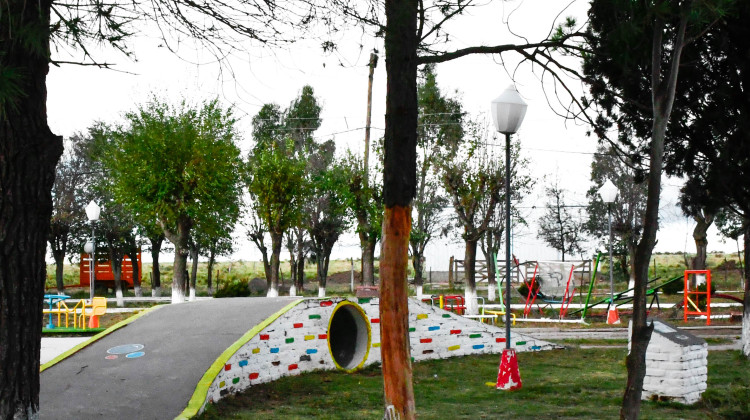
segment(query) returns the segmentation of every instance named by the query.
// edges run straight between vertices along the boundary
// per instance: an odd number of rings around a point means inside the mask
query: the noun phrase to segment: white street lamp
[[[611,206],[616,200],[618,193],[617,187],[608,178],[606,181],[598,191],[598,193],[607,206],[609,237],[609,242],[608,246],[609,250],[609,261],[610,265],[609,269],[610,287],[611,295],[609,308],[607,316],[607,323],[612,324],[619,323],[619,318],[614,300],[613,269],[614,268],[612,246],[613,241],[611,215]]]
[[[95,247],[96,249],[95,239],[94,222],[99,221],[100,212],[100,208],[94,200],[91,200],[89,204],[85,208],[86,214],[88,219],[91,224],[92,233],[90,238],[84,246],[84,251],[89,254],[90,286],[90,298],[93,303],[95,287]]]
[[[496,131],[505,134],[506,144],[505,175],[505,188],[506,198],[505,202],[506,232],[506,300],[505,306],[506,318],[505,322],[506,328],[506,349],[511,349],[511,335],[510,331],[511,319],[511,248],[510,187],[510,136],[517,132],[526,114],[527,106],[513,85],[510,86],[491,102],[491,112]]]

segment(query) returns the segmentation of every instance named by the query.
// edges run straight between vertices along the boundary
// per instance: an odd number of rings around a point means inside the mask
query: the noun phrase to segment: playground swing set
[[[529,261],[522,263],[513,255],[513,261],[519,282],[522,286],[516,289],[525,299],[523,315],[523,321],[538,321],[529,317],[535,304],[541,313],[543,307],[559,306],[558,319],[543,318],[537,320],[544,322],[562,322],[565,317],[580,314],[580,319],[574,322],[585,322],[590,309],[607,303],[607,314],[617,313],[617,308],[633,301],[633,288],[618,292],[597,301],[591,302],[598,269],[602,256],[599,252],[594,260],[593,269],[587,270],[587,261],[580,263],[549,261]],[[693,315],[706,316],[707,322],[710,326],[710,308],[711,296],[728,298],[737,301],[736,297],[710,293],[710,270],[688,270],[659,284],[660,277],[648,280],[646,296],[650,299],[648,311],[656,304],[660,310],[659,292],[670,284],[684,280],[684,320]],[[568,312],[576,292],[575,287],[571,289],[576,271],[584,278],[587,273],[591,273],[587,291],[579,309]],[[707,287],[706,291],[692,288],[688,277],[696,274],[705,276]],[[498,265],[495,255],[495,266],[500,285],[505,280],[497,269]],[[505,307],[502,293],[499,294],[500,306],[504,315]],[[614,321],[608,315],[608,323],[619,323],[619,316]],[[484,315],[490,312],[480,305]],[[705,310],[702,303],[698,302],[705,299]]]

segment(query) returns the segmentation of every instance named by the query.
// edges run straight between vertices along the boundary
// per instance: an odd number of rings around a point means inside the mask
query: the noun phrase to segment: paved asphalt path
[[[219,355],[246,332],[297,298],[231,298],[192,302],[175,305],[166,305],[150,312],[124,327],[104,337],[41,373],[40,419],[172,419],[183,411],[202,376]],[[111,354],[117,346],[137,345],[122,349],[125,353]]]

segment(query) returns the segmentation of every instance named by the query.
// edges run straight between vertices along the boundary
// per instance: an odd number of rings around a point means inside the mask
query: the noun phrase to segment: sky
[[[263,104],[273,102],[285,107],[298,95],[303,85],[310,84],[323,105],[322,115],[323,123],[315,135],[318,140],[335,139],[338,151],[363,152],[369,52],[375,47],[382,53],[373,82],[372,138],[383,136],[386,87],[386,77],[382,41],[368,38],[355,30],[342,36],[340,53],[324,54],[317,41],[308,39],[283,48],[269,49],[248,42],[245,50],[218,64],[208,52],[187,43],[180,44],[180,57],[160,47],[161,41],[145,29],[131,41],[136,61],[110,51],[100,50],[97,56],[115,65],[113,70],[67,65],[51,68],[47,79],[49,124],[53,132],[67,137],[77,131],[84,131],[93,121],[120,122],[122,115],[155,94],[177,101],[183,98],[196,101],[217,97],[227,106],[233,105],[243,137],[238,144],[245,153],[252,145],[250,130],[252,117]],[[586,135],[586,127],[556,115],[549,103],[554,87],[540,79],[540,73],[527,66],[516,67],[517,56],[503,56],[504,64],[491,56],[471,56],[438,65],[436,69],[441,89],[460,97],[465,110],[476,117],[488,117],[490,102],[513,82],[529,106],[523,125],[513,140],[521,143],[522,153],[531,160],[532,175],[538,180],[536,190],[520,204],[531,225],[514,233],[514,252],[523,260],[558,258],[557,254],[536,237],[534,220],[542,214],[545,200],[542,188],[555,178],[559,179],[570,205],[584,205],[590,184],[590,165],[597,141]],[[532,41],[546,37],[556,16],[576,16],[582,23],[588,2],[575,0],[562,12],[566,3],[553,0],[494,2],[460,18],[450,28],[456,36],[452,48],[522,42],[516,33]],[[696,252],[691,236],[694,223],[682,216],[675,204],[681,180],[664,179],[657,252]],[[463,246],[456,238],[445,238],[435,242],[427,249],[427,265],[434,270],[446,270],[450,255],[463,258]],[[244,227],[237,228],[238,250],[230,258],[236,260],[258,260],[260,254],[244,237]],[[359,252],[358,239],[351,234],[343,237],[334,250],[333,258],[358,258]],[[712,227],[708,250],[737,251],[734,241],[722,244]],[[80,52],[57,51],[55,56],[70,59],[80,58]],[[491,141],[494,153],[502,153],[501,141]],[[591,254],[596,243],[587,250]]]

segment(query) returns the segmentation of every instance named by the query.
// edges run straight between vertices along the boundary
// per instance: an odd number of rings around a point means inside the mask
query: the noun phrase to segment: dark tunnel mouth
[[[370,323],[364,311],[357,305],[348,301],[343,301],[337,305],[332,314],[329,322],[328,337],[328,343],[331,356],[337,368],[350,372],[357,370],[363,366],[368,357],[371,338]]]

